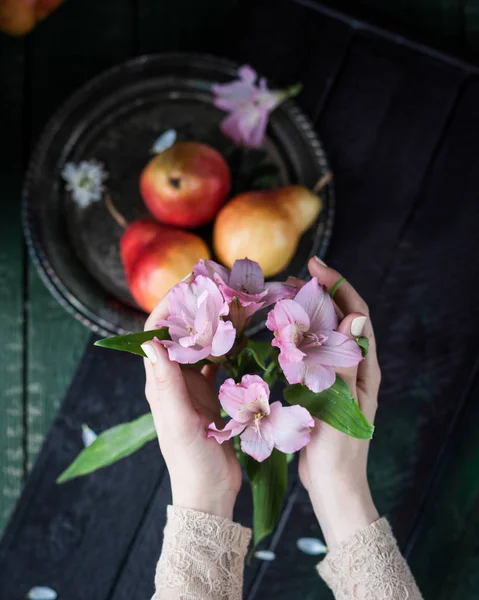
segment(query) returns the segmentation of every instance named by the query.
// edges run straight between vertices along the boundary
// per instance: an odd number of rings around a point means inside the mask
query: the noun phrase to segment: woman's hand
[[[340,432],[323,422],[318,422],[312,432],[311,441],[301,452],[299,471],[301,481],[308,491],[317,517],[329,548],[333,548],[349,536],[378,519],[378,514],[371,497],[367,476],[367,464],[369,441],[355,439]],[[357,399],[362,411],[370,422],[374,422],[380,379],[380,371],[377,359],[375,340],[366,303],[346,280],[337,289],[334,298],[340,322],[339,331],[352,337],[365,336],[369,338],[369,350],[367,356],[357,367],[338,370],[338,374],[346,381],[353,397]],[[314,257],[309,264],[310,274],[329,290],[342,277],[339,273],[327,267]]]
[[[219,444],[212,438],[207,438],[206,431],[207,425],[213,421],[219,426],[223,425],[216,393],[214,388],[215,378],[215,368],[211,365],[203,367],[201,372],[193,367],[182,367],[177,363],[169,360],[167,351],[158,342],[152,341],[141,345],[148,357],[145,361],[146,379],[146,396],[152,412],[162,453],[170,475],[174,505],[231,519],[237,494],[241,486],[242,474],[231,442]],[[145,330],[156,329],[156,322],[167,317],[167,305],[164,297],[146,321]]]

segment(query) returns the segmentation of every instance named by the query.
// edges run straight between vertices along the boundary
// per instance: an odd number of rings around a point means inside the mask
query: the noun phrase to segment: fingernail
[[[158,356],[155,348],[149,343],[145,343],[141,345],[141,347],[147,358],[154,364],[158,361]]]
[[[318,257],[316,256],[314,256],[313,259],[317,262],[323,266],[327,267],[326,263]]]
[[[354,318],[351,324],[351,335],[356,337],[361,335],[363,331],[367,318],[366,316],[362,316]]]

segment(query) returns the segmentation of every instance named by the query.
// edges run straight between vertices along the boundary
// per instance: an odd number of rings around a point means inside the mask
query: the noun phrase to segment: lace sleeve
[[[387,520],[383,518],[356,533],[331,552],[318,566],[318,572],[332,590],[336,600],[415,600],[421,600],[422,597],[406,562],[399,550],[394,536]]]
[[[168,506],[162,553],[157,568],[155,580],[156,587],[155,600],[241,600],[242,596],[244,561],[251,535],[251,531],[229,520],[187,509],[172,506]]]

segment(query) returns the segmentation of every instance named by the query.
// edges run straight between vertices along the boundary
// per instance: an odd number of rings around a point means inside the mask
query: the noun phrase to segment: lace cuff
[[[242,596],[244,561],[252,531],[232,521],[200,512],[168,505],[167,514],[168,518],[164,533],[163,549],[157,568],[155,580],[156,588],[155,600],[241,600]]]
[[[336,600],[421,600],[422,597],[406,562],[400,552],[389,524],[386,519],[382,518],[361,530],[346,540],[337,548],[331,551],[318,566],[318,572],[333,592]]]

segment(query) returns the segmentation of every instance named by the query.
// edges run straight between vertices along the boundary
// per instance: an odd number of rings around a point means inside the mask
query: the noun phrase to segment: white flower
[[[89,161],[82,161],[78,164],[72,163],[67,163],[62,170],[62,176],[66,183],[66,189],[71,192],[74,200],[80,207],[85,208],[93,202],[101,200],[103,196],[104,186],[104,182],[108,176],[102,164],[94,160]]]

